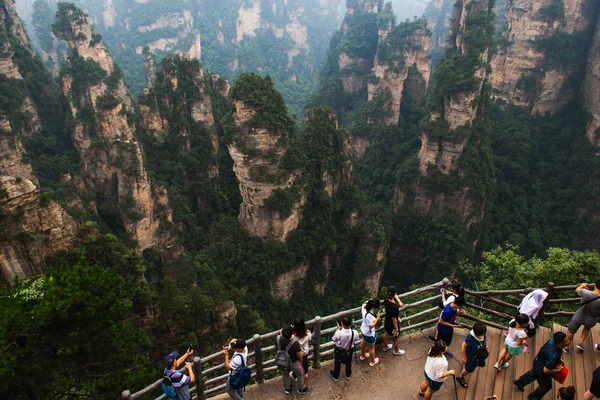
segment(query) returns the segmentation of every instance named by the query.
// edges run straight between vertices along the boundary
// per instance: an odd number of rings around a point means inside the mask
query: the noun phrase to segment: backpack
[[[277,347],[276,345],[277,350],[274,362],[278,367],[286,370],[290,370],[292,365],[291,358],[289,352],[294,342],[292,339],[284,351],[282,348],[280,343],[281,335],[278,335],[277,338]]]
[[[486,347],[486,340],[484,339],[482,346],[481,346],[475,351],[474,358],[477,363],[477,365],[481,367],[485,366],[485,362],[486,360],[489,356],[489,352]]]
[[[241,354],[237,354],[242,358],[242,364],[241,368],[234,373],[231,373],[229,379],[229,386],[233,389],[241,389],[247,385],[251,378],[251,370],[245,364],[243,356]]]
[[[162,386],[163,391],[168,399],[177,399],[178,396],[173,386],[172,385],[171,379],[169,376],[165,375],[163,379]]]

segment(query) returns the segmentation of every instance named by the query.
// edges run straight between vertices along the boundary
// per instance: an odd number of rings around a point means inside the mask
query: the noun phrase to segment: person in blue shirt
[[[461,347],[463,369],[460,374],[456,377],[456,380],[462,387],[467,388],[467,384],[465,377],[469,374],[474,372],[476,368],[485,366],[485,360],[479,360],[476,355],[480,348],[488,349],[486,342],[486,338],[487,326],[481,322],[476,322],[470,332],[466,337]]]
[[[532,382],[537,381],[539,385],[535,390],[528,395],[528,400],[541,400],[547,392],[552,389],[552,375],[561,371],[564,365],[561,359],[562,349],[569,345],[570,340],[564,332],[556,332],[553,336],[540,350],[534,359],[533,368],[524,374],[518,379],[513,382],[519,390],[524,391],[524,387]]]
[[[454,329],[456,327],[460,327],[461,325],[455,323],[456,315],[465,315],[465,311],[458,310],[466,304],[464,297],[457,297],[454,301],[446,306],[442,312],[437,325],[437,335],[436,340],[443,340],[449,348],[452,341]],[[447,351],[444,356],[452,358],[453,354]]]

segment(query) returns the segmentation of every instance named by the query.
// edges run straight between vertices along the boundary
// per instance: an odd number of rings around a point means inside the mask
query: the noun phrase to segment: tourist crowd
[[[452,377],[456,384],[464,388],[468,387],[468,375],[486,366],[490,353],[487,341],[487,325],[482,322],[476,322],[460,345],[460,370],[449,369],[448,359],[455,357],[449,350],[456,329],[465,327],[456,321],[457,316],[465,315],[465,288],[455,280],[448,290],[443,289],[439,306],[441,310],[435,332],[429,338],[432,342],[424,367],[424,378],[416,394],[428,400],[440,389],[448,377]],[[377,329],[383,318],[382,352],[391,351],[394,356],[402,356],[406,352],[400,348],[400,313],[404,305],[398,296],[394,287],[388,287],[384,302],[385,318],[381,310],[382,302],[376,298],[366,301],[361,308],[362,320],[359,334],[349,317],[336,320],[336,330],[332,339],[334,343],[334,358],[333,369],[328,372],[334,381],[339,381],[342,363],[345,367],[344,375],[346,380],[351,380],[353,362],[368,360],[370,368],[375,366],[381,361],[376,355]],[[542,399],[552,388],[552,379],[563,383],[568,372],[561,358],[563,352],[568,354],[570,344],[576,332],[583,326],[581,338],[575,349],[585,351],[584,343],[591,329],[600,319],[600,278],[591,291],[584,282],[575,290],[581,299],[578,308],[571,320],[567,333],[557,332],[543,345],[535,357],[531,369],[513,382],[519,390],[524,391],[527,385],[537,381],[537,387],[526,397],[530,400]],[[308,361],[309,345],[312,336],[303,319],[298,317],[293,324],[284,326],[275,340],[276,356],[274,362],[282,374],[283,389],[285,394],[291,393],[293,384],[297,384],[296,392],[300,395],[312,393],[308,380]],[[535,335],[549,298],[548,292],[537,288],[525,296],[518,307],[518,312],[509,323],[505,333],[504,346],[493,366],[498,374],[508,368],[510,360],[528,351],[527,341]],[[229,397],[235,400],[243,399],[243,389],[250,379],[250,369],[246,366],[248,353],[246,342],[241,339],[234,339],[223,350],[225,368],[230,372],[226,387]],[[180,359],[176,351],[166,356],[163,389],[168,396],[173,392],[183,400],[190,400],[188,385],[194,382],[194,375],[189,363],[185,364],[189,375],[179,373],[177,369],[193,351],[189,349]],[[563,400],[575,400],[576,390],[583,394],[583,400],[600,399],[600,367],[593,372],[591,388],[561,387],[557,392],[557,398]],[[356,343],[360,338],[360,357],[357,353]],[[501,400],[491,393],[486,399]],[[596,344],[594,348],[600,352],[600,345]]]

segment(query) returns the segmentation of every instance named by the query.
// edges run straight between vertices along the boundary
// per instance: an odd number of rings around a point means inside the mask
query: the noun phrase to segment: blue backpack
[[[243,356],[240,354],[236,354],[241,357],[242,363],[241,368],[234,373],[231,373],[229,379],[229,386],[233,389],[241,389],[247,385],[251,378],[251,370],[245,364]]]
[[[174,388],[172,385],[171,378],[167,375],[165,375],[163,379],[162,386],[163,391],[168,399],[177,399],[178,397],[177,393],[176,393]]]

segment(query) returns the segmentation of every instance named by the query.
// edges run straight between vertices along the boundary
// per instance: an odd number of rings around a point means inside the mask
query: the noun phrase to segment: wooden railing
[[[223,353],[222,351],[203,357],[194,357],[193,362],[193,369],[195,377],[195,385],[189,389],[194,399],[202,400],[220,393],[224,391],[228,375],[223,362]],[[309,350],[313,368],[319,368],[322,360],[333,355],[334,349],[334,344],[331,340],[321,343],[323,338],[333,335],[336,329],[335,322],[342,317],[352,317],[360,312],[361,306],[352,309],[343,311],[323,317],[318,316],[306,322],[307,327],[312,330],[312,345]],[[274,343],[279,331],[274,331],[263,335],[256,334],[246,341],[249,349],[248,360],[248,365],[252,372],[252,376],[256,382],[260,384],[264,383],[267,374],[276,372],[278,368],[274,363]],[[437,291],[432,296],[409,303],[405,302],[402,312],[435,303],[440,297],[439,288],[448,285],[449,281],[445,279],[439,282],[398,295],[402,299],[415,296],[426,292]],[[421,320],[428,315],[440,313],[437,305],[429,308],[401,318],[401,332],[417,329],[433,325],[438,319],[438,315],[426,320]],[[122,400],[135,400],[156,391],[161,385],[161,379],[148,386],[134,393],[128,390],[122,391]],[[167,398],[164,394],[155,398],[157,400],[162,400]],[[355,319],[352,323],[359,324],[363,320]],[[417,323],[411,325],[410,323],[419,319]],[[208,364],[208,368],[202,369]],[[357,338],[357,343],[361,340]]]
[[[518,305],[504,300],[499,300],[495,296],[509,296],[521,298],[535,288],[513,290],[500,290],[478,291],[466,290],[466,294],[471,298],[466,307],[484,314],[490,319],[468,314],[460,317],[460,319],[478,322],[500,329],[505,329],[509,320],[516,314]],[[204,357],[194,357],[193,362],[193,369],[195,377],[195,385],[189,389],[195,400],[203,400],[221,393],[225,390],[228,374],[222,361],[223,354],[221,351]],[[400,318],[401,332],[413,331],[433,326],[438,320],[440,310],[436,303],[441,297],[438,290],[442,287],[447,287],[450,281],[446,278],[439,282],[401,294],[399,298],[404,299],[432,291],[432,296],[417,300],[411,303],[406,302],[401,312],[429,305],[434,305]],[[323,317],[318,316],[305,323],[313,332],[312,345],[309,349],[311,356],[313,368],[320,368],[321,361],[334,353],[334,343],[330,340],[324,341],[323,339],[333,334],[336,330],[335,321],[343,317],[351,317],[360,312],[361,306]],[[274,376],[278,368],[274,363],[274,343],[279,331],[274,331],[263,335],[256,334],[246,341],[249,349],[248,365],[252,372],[252,377],[258,384],[262,384],[270,373]],[[161,379],[132,394],[128,389],[122,392],[122,400],[135,400],[156,391],[161,385]],[[550,293],[557,293],[575,289],[578,285],[566,286],[556,286],[549,282],[544,289]],[[548,300],[549,305],[564,304],[576,304],[580,298],[559,298]],[[569,311],[545,312],[545,318],[562,317],[570,317],[574,313]],[[154,398],[158,400],[167,399],[164,394]],[[354,319],[353,324],[360,324],[362,319]],[[466,327],[471,327],[467,321],[460,321]],[[494,305],[494,309],[485,306],[488,302]],[[361,338],[357,338],[357,344]]]

